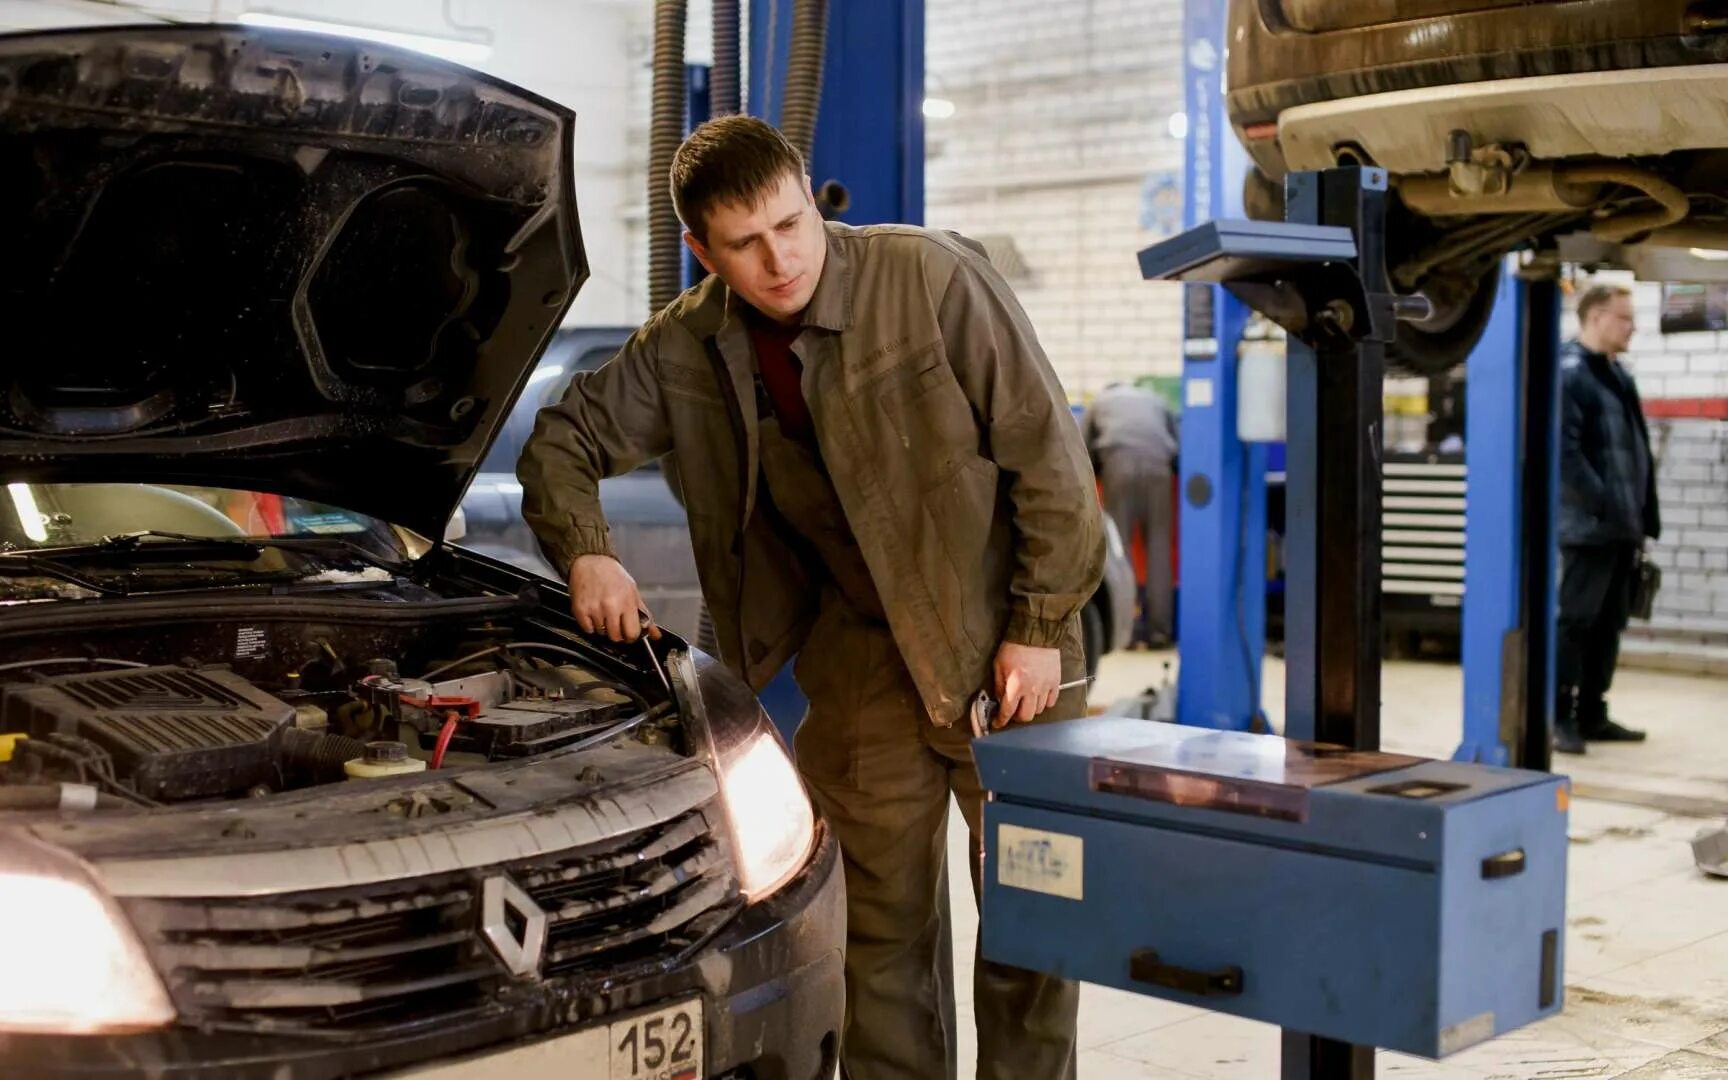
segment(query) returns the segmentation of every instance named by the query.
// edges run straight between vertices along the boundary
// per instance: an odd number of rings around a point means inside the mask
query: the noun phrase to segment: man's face
[[[811,194],[808,178],[787,173],[755,206],[724,204],[708,210],[706,242],[686,231],[683,238],[705,268],[718,276],[741,298],[771,319],[793,323],[809,302],[822,272],[826,253],[826,240],[822,222]]]
[[[1590,312],[1590,323],[1593,337],[1604,354],[1612,356],[1625,352],[1629,346],[1636,327],[1632,300],[1629,296],[1616,295]]]

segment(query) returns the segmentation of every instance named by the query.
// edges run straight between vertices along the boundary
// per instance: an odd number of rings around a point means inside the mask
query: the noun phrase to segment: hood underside
[[[0,454],[6,482],[90,480],[206,484],[309,497],[439,536],[500,423],[587,274],[571,178],[573,113],[527,92],[423,54],[352,39],[234,27],[128,27],[0,37],[0,326]]]

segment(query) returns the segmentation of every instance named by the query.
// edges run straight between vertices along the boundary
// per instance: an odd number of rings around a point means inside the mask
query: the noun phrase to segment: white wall
[[[647,45],[636,28],[636,11],[651,6],[639,0],[452,0],[447,24],[442,0],[269,0],[155,0],[131,4],[92,3],[87,0],[0,0],[0,30],[147,21],[232,21],[248,10],[490,44],[490,55],[472,65],[572,108],[577,113],[574,177],[581,225],[593,275],[573,305],[566,323],[592,325],[632,324],[641,321],[646,291],[630,258],[632,234],[629,216],[641,203],[639,167],[627,138],[631,123],[630,88],[634,66],[645,61]]]
[[[1148,177],[1173,173],[1179,186],[1183,144],[1169,134],[1169,116],[1181,110],[1180,3],[1175,0],[927,0],[927,95],[954,102],[954,116],[927,121],[926,223],[976,236],[1009,236],[1027,266],[1028,278],[1013,282],[1068,393],[1079,399],[1116,380],[1180,372],[1180,290],[1141,281],[1135,255],[1166,232],[1141,227],[1142,188]]]

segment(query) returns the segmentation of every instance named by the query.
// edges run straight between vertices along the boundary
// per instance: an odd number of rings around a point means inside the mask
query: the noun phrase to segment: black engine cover
[[[6,692],[0,724],[5,730],[26,731],[38,737],[54,732],[74,734],[98,744],[113,757],[118,776],[147,797],[163,801],[216,796],[276,780],[281,734],[293,721],[294,709],[228,670],[165,666],[62,676]]]

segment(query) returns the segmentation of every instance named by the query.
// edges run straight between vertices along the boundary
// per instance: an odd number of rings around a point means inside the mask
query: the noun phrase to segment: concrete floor
[[[1585,758],[1558,760],[1576,783],[1571,815],[1565,1010],[1559,1016],[1436,1063],[1382,1052],[1378,1072],[1386,1077],[1450,1080],[1548,1080],[1593,1077],[1639,1080],[1728,1080],[1728,882],[1696,871],[1687,841],[1728,810],[1728,680],[1627,669],[1620,674],[1610,700],[1615,717],[1652,735],[1642,746],[1594,747]],[[1082,1080],[1277,1077],[1279,1048],[1276,1027],[1086,985],[1079,1015]],[[1435,663],[1388,663],[1383,673],[1385,749],[1448,758],[1459,741],[1462,689],[1458,666]],[[952,875],[962,1078],[975,1074],[975,1047],[971,1011],[971,967],[977,915],[965,874]],[[1092,700],[1104,704],[1161,682],[1169,653],[1107,656]],[[1276,725],[1282,722],[1283,667],[1267,661],[1265,701]],[[957,814],[951,815],[950,859],[963,859],[967,840]]]

